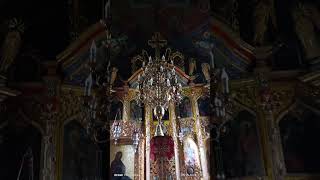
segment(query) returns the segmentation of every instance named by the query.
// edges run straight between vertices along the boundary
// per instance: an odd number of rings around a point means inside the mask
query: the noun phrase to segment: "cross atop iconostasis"
[[[148,45],[155,49],[155,52],[156,58],[160,58],[160,52],[161,48],[165,47],[166,45],[167,47],[167,40],[163,39],[163,38],[159,32],[157,32],[152,36],[151,40],[148,40]]]

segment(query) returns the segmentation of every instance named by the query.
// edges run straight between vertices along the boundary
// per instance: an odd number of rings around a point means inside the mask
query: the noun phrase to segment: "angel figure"
[[[265,41],[265,35],[268,29],[268,25],[271,20],[272,27],[277,28],[276,21],[275,11],[274,4],[274,0],[257,0],[256,5],[254,9],[254,16],[253,14],[254,22],[254,31],[253,44],[259,46],[264,45]]]
[[[9,21],[9,31],[6,37],[5,38],[2,49],[2,54],[1,61],[0,72],[5,73],[14,61],[18,53],[21,46],[21,35],[24,31],[24,23],[23,23],[15,18]]]

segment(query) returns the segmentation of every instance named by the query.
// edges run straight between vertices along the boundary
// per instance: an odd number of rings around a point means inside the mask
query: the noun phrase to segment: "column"
[[[45,134],[43,138],[43,149],[44,147],[43,154],[43,161],[42,176],[42,180],[54,180],[55,176],[56,155],[56,147],[54,141],[54,134],[55,124],[54,119],[53,119],[49,117],[53,114],[49,113],[47,115],[48,119],[46,121],[46,130]]]
[[[180,172],[179,149],[179,142],[177,138],[177,127],[176,120],[175,107],[173,103],[170,103],[169,107],[170,111],[170,118],[172,129],[173,134],[172,136],[174,143],[175,161],[176,179],[179,180],[180,180]]]
[[[190,98],[191,100],[193,112],[193,114],[195,121],[195,126],[197,135],[199,150],[200,160],[202,172],[202,176],[204,180],[208,180],[210,179],[210,175],[208,171],[207,159],[205,150],[204,146],[203,137],[200,119],[199,116],[199,112],[198,107],[197,100],[196,96],[194,96]]]
[[[145,146],[146,144],[145,152],[146,168],[146,180],[150,180],[150,174],[151,176],[150,170],[151,166],[150,165],[150,143],[151,137],[150,126],[151,108],[148,106],[146,106],[145,115]]]
[[[57,152],[56,154],[57,146],[56,142],[57,140],[57,118],[56,113],[57,115],[58,99],[58,89],[60,85],[60,81],[56,74],[56,61],[49,61],[44,63],[49,73],[43,78],[45,83],[46,93],[45,100],[43,106],[43,110],[41,113],[41,118],[46,127],[45,128],[45,132],[43,140],[43,162],[42,175],[41,180],[54,180],[56,177],[56,172],[57,174],[56,168]]]
[[[272,159],[272,167],[273,175],[275,180],[284,180],[285,167],[284,162],[283,155],[281,150],[282,148],[281,149],[280,133],[279,129],[275,122],[272,110],[266,110],[268,111],[264,111],[265,118],[267,125],[268,140],[268,145],[270,148],[271,155]]]
[[[257,94],[259,95],[262,112],[263,117],[262,118],[263,122],[266,128],[263,128],[264,126],[261,126],[262,131],[265,136],[264,140],[267,150],[266,154],[270,155],[271,159],[266,159],[267,163],[267,173],[271,179],[280,180],[284,180],[284,175],[285,169],[284,162],[281,150],[281,146],[279,130],[277,126],[274,121],[273,110],[275,107],[275,103],[273,97],[272,89],[269,82],[269,77],[271,70],[268,66],[266,62],[269,59],[273,56],[274,52],[276,52],[275,47],[260,47],[255,49],[254,54],[256,61],[255,74],[257,79],[258,85],[258,90]]]
[[[129,95],[125,95],[124,99],[123,100],[123,107],[122,120],[126,122],[127,121],[130,119],[130,115],[129,117],[130,111],[130,100],[126,97]]]

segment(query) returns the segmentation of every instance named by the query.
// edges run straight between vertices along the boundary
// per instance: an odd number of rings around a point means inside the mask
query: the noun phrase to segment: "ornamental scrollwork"
[[[74,116],[78,116],[79,119],[81,124],[83,124],[85,119],[85,114],[83,110],[83,97],[76,95],[76,93],[70,90],[71,91],[65,92],[63,92],[60,97],[60,103],[59,110],[57,115],[57,119],[63,122],[65,120],[69,118]]]
[[[234,98],[235,99],[241,104],[242,104],[248,107],[255,108],[257,107],[255,91],[255,86],[244,86],[234,89],[232,89],[231,93]]]

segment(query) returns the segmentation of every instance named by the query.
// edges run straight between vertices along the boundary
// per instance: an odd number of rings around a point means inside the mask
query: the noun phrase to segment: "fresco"
[[[202,116],[209,116],[210,114],[210,98],[206,96],[203,96],[201,97],[197,100],[198,104],[199,115]]]
[[[183,143],[184,161],[185,165],[188,166],[194,167],[195,166],[200,167],[199,152],[197,145],[191,137],[189,137],[185,139]]]
[[[179,117],[182,118],[192,117],[192,107],[190,99],[186,97],[184,97],[179,105],[177,106],[176,107],[177,116],[181,116]]]
[[[231,121],[227,125],[230,130],[221,140],[221,144],[222,148],[224,169],[227,177],[234,177],[257,176],[263,176],[264,172],[261,149],[259,139],[255,117],[247,111],[242,111]]]
[[[320,149],[318,146],[315,146],[315,141],[313,140],[320,138],[320,131],[319,133],[320,124],[319,120],[320,116],[313,113],[309,111],[307,111],[298,116],[294,115],[297,113],[290,113],[283,118],[279,123],[281,138],[286,169],[288,173],[319,173],[320,171],[319,160],[320,162],[320,157],[319,153]]]
[[[140,107],[135,100],[133,101],[131,101],[130,104],[130,120],[134,120],[137,121],[137,120],[141,121],[143,118],[143,108],[145,107]]]
[[[117,146],[111,145],[110,150],[110,161],[111,175],[114,174],[118,174],[116,175],[111,177],[111,180],[115,180],[120,179],[129,180],[134,179],[134,159],[135,154],[133,145],[119,145]],[[121,177],[122,174],[122,179],[118,177]]]
[[[99,156],[100,155],[100,151],[99,147],[92,142],[86,134],[86,130],[76,121],[72,121],[64,126],[64,132],[63,155],[63,163],[62,180],[80,180],[85,179],[90,180],[94,180],[100,176],[99,172],[98,172],[101,168],[101,164]]]
[[[115,120],[119,120],[122,119],[123,107],[123,103],[119,100],[115,98],[115,100],[114,98],[111,104],[111,106],[110,110],[111,108],[109,115],[109,119],[113,120],[117,119]]]

